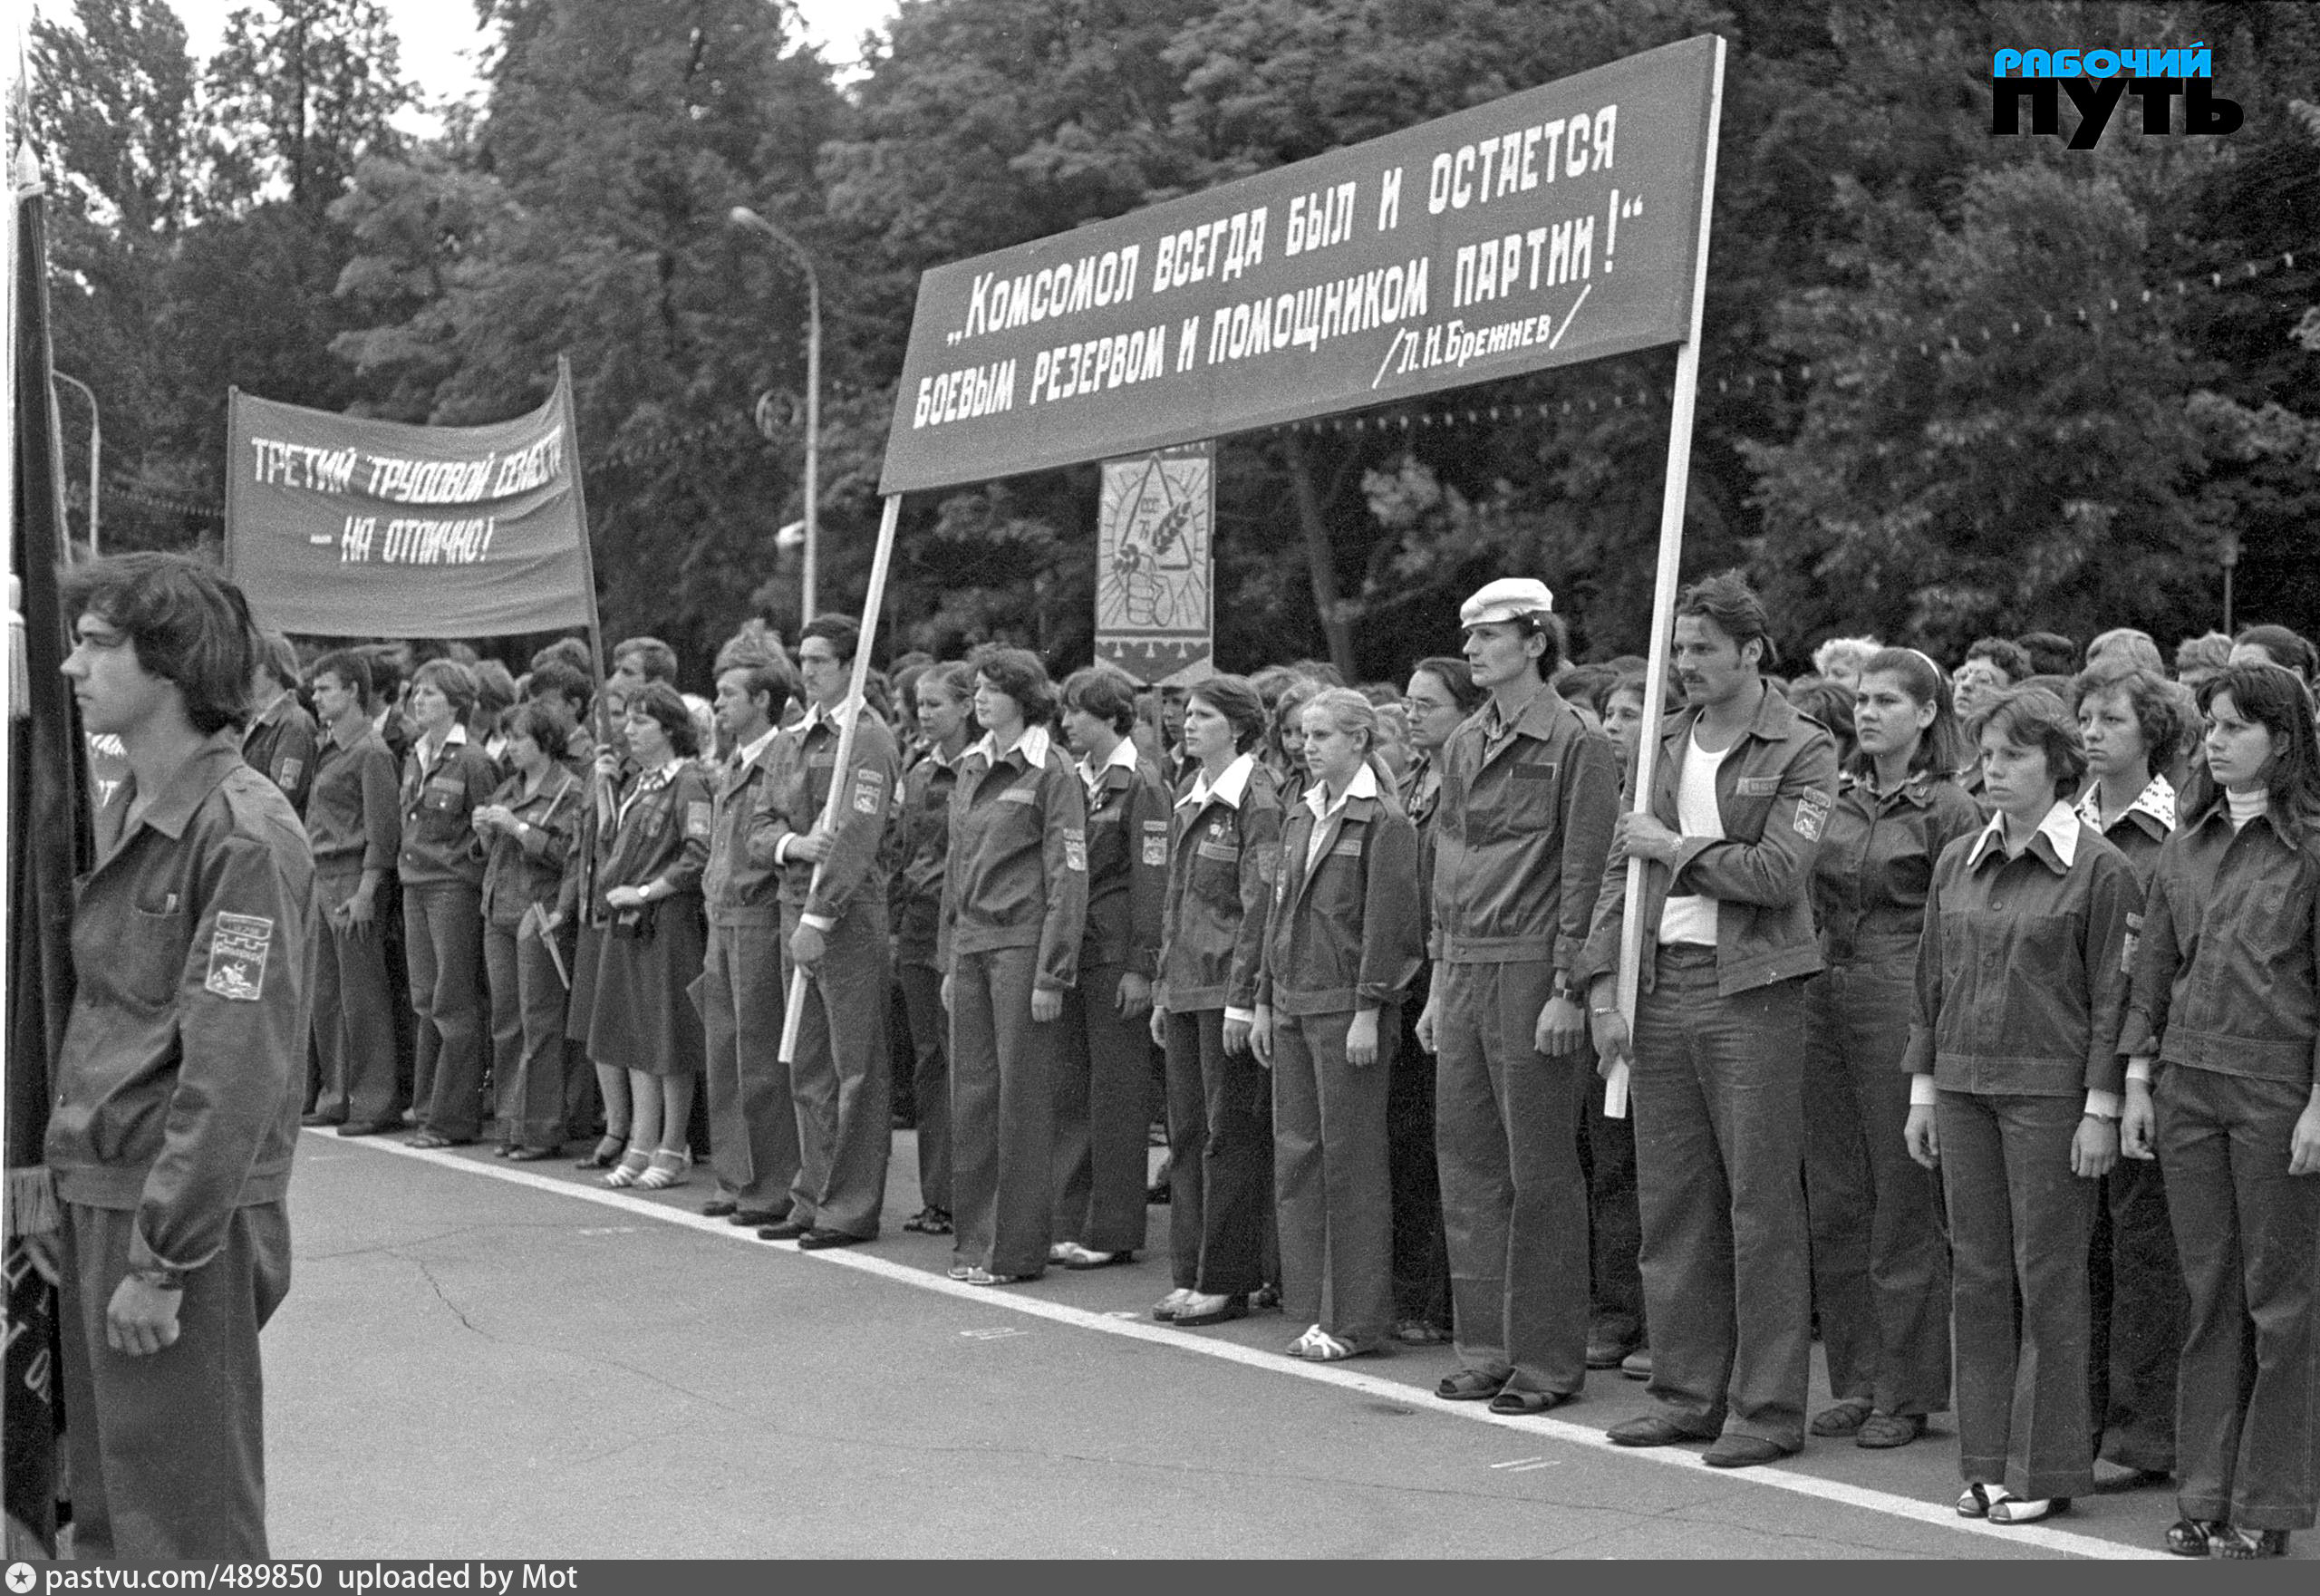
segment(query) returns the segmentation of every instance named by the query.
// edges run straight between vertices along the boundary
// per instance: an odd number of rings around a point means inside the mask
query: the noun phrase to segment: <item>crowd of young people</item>
[[[2273,1556],[2315,1517],[2315,1287],[2320,1252],[2320,779],[2310,644],[2276,626],[2186,641],[2169,666],[2143,633],[1981,640],[1951,673],[1919,650],[1840,637],[1784,682],[1762,603],[1731,574],[1686,590],[1663,689],[1638,658],[1574,665],[1545,585],[1507,577],[1461,607],[1462,649],[1358,689],[1311,662],[1155,691],[1100,665],[1054,680],[1035,653],[991,645],[958,663],[905,655],[849,699],[858,629],[843,616],[809,621],[791,653],[754,625],[714,661],[714,705],[682,697],[666,645],[633,638],[597,683],[577,643],[543,650],[522,678],[447,656],[401,678],[398,651],[329,652],[303,672],[322,730],[303,745],[285,648],[259,667],[245,754],[304,808],[319,904],[310,1124],[542,1159],[576,1137],[606,1184],[660,1190],[714,1169],[705,1211],[812,1251],[878,1236],[894,1126],[914,1125],[921,1206],[904,1228],[952,1237],[953,1278],[991,1287],[1132,1262],[1163,1200],[1172,1284],[1153,1315],[1188,1330],[1285,1308],[1290,1356],[1326,1362],[1446,1340],[1456,1358],[1437,1395],[1535,1415],[1577,1397],[1590,1369],[1648,1380],[1651,1410],[1610,1432],[1631,1447],[1704,1442],[1711,1465],[1770,1463],[1820,1437],[1900,1447],[1955,1408],[1966,1516],[2030,1523],[2092,1491],[2176,1484],[2175,1552]],[[1634,804],[1637,741],[1654,692],[1667,692],[1648,803]],[[1824,1343],[1830,1402],[1809,1412],[1814,1334]],[[1147,1127],[1165,1125],[1166,1175],[1148,1192]],[[1607,1113],[1602,1076],[1624,1068],[1632,1117]],[[1629,943],[1642,950],[1631,1011],[1618,981]]]

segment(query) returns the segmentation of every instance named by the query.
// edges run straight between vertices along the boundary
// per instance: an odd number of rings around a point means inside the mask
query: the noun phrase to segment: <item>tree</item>
[[[279,189],[297,209],[316,219],[345,189],[365,155],[393,155],[403,140],[392,123],[395,114],[416,102],[416,93],[400,75],[397,41],[383,8],[374,0],[273,0],[266,9],[246,6],[228,15],[222,49],[208,69],[209,152],[218,202],[241,207]]]

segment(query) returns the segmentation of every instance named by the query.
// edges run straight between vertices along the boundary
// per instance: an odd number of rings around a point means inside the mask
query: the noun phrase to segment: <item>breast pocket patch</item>
[[[204,990],[227,1000],[260,1001],[275,924],[271,918],[220,913],[214,930]]]
[[[1737,796],[1765,798],[1776,796],[1780,779],[1774,776],[1739,777],[1735,788]]]

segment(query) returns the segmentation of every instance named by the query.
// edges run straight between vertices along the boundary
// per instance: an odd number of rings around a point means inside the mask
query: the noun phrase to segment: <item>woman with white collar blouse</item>
[[[1190,690],[1184,713],[1184,747],[1200,766],[1175,804],[1153,1030],[1166,1053],[1174,1290],[1152,1310],[1155,1318],[1184,1327],[1245,1317],[1249,1297],[1264,1287],[1265,1228],[1272,1202],[1271,1093],[1267,1071],[1250,1048],[1261,938],[1277,867],[1281,811],[1273,778],[1256,758],[1269,724],[1262,696],[1247,679],[1220,674]]]
[[[1076,983],[1088,896],[1085,806],[1080,781],[1051,729],[1057,708],[1056,693],[1037,657],[1025,650],[988,645],[974,654],[974,713],[985,734],[961,755],[952,801],[939,953],[950,1028],[953,1278],[981,1286],[1035,1280],[1045,1269],[1050,1247],[1056,1102],[1062,1061],[1064,992]]]

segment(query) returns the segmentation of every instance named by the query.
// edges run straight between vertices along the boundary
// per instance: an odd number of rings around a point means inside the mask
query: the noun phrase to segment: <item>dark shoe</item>
[[[1422,1318],[1409,1318],[1397,1321],[1392,1333],[1395,1340],[1412,1345],[1435,1345],[1447,1343],[1451,1338],[1445,1330]]]
[[[1503,1374],[1493,1375],[1472,1369],[1459,1369],[1443,1378],[1437,1384],[1435,1393],[1439,1398],[1456,1401],[1494,1399],[1504,1388],[1508,1377]]]
[[[2166,1531],[2164,1541],[2165,1549],[2174,1555],[2190,1558],[2205,1558],[2210,1554],[2213,1541],[2217,1536],[2228,1533],[2228,1527],[2220,1521],[2193,1519],[2186,1517],[2178,1521]]]
[[[1866,1449],[1892,1449],[1913,1443],[1926,1433],[1927,1420],[1924,1415],[1897,1415],[1874,1413],[1860,1426],[1854,1438],[1856,1446]]]
[[[814,1228],[806,1231],[797,1238],[800,1251],[829,1250],[864,1243],[872,1239],[832,1229]],[[773,1226],[768,1229],[778,1229],[782,1227]]]
[[[1586,1349],[1586,1368],[1596,1370],[1605,1370],[1618,1368],[1637,1344],[1631,1340],[1619,1338],[1608,1338],[1600,1340],[1590,1340]]]
[[[1864,1397],[1842,1399],[1813,1417],[1809,1427],[1810,1435],[1824,1438],[1837,1438],[1855,1436],[1872,1413],[1873,1403]]]
[[[1249,1298],[1249,1306],[1255,1311],[1277,1311],[1281,1309],[1282,1301],[1281,1291],[1277,1286],[1269,1284],[1262,1287]]]
[[[506,1155],[508,1161],[512,1163],[544,1161],[556,1156],[557,1149],[551,1146],[519,1145],[510,1148]]]
[[[1233,1320],[1246,1317],[1250,1310],[1245,1296],[1239,1294],[1195,1294],[1194,1298],[1174,1314],[1173,1321],[1178,1328],[1194,1328]]]
[[[969,1268],[965,1273],[954,1276],[969,1284],[980,1286],[999,1286],[1034,1282],[1041,1278],[1042,1270],[1022,1274],[995,1273],[984,1268],[977,1266]]]
[[[1651,1379],[1653,1369],[1651,1349],[1646,1345],[1629,1354],[1619,1365],[1623,1377],[1632,1380],[1646,1381]]]
[[[348,1121],[338,1126],[336,1133],[340,1137],[346,1138],[378,1136],[404,1128],[399,1121],[375,1121],[357,1122]]]
[[[2218,1526],[2210,1540],[2209,1556],[2228,1560],[2277,1559],[2286,1555],[2289,1542],[2289,1532],[2284,1529],[2244,1529],[2235,1526]]]
[[[343,1117],[334,1117],[317,1112],[310,1112],[301,1115],[300,1123],[303,1127],[320,1127],[342,1126],[345,1123]]]
[[[2112,1493],[2161,1486],[2170,1483],[2172,1477],[2171,1471],[2141,1468],[2098,1457],[2092,1465],[2095,1488],[2098,1492]]]
[[[1061,1261],[1067,1270],[1086,1271],[1134,1263],[1135,1252],[1126,1249],[1107,1253],[1099,1253],[1070,1243],[1073,1251]]]
[[[721,1218],[730,1216],[739,1211],[738,1200],[717,1195],[701,1204],[700,1212],[704,1217]]]
[[[1612,1444],[1629,1447],[1651,1447],[1718,1440],[1718,1432],[1688,1428],[1673,1419],[1660,1415],[1646,1415],[1610,1427],[1606,1432],[1607,1437]]]
[[[929,1204],[911,1218],[904,1222],[903,1227],[906,1232],[933,1235],[952,1234],[954,1229],[951,1214],[946,1210]]]
[[[1740,1468],[1768,1464],[1794,1454],[1799,1448],[1782,1445],[1762,1437],[1737,1434],[1727,1434],[1719,1437],[1704,1455],[1702,1461],[1708,1466],[1722,1468]]]
[[[786,1216],[786,1211],[776,1209],[737,1209],[727,1216],[728,1223],[735,1226],[754,1228],[768,1227],[779,1224]]]
[[[619,1163],[626,1148],[627,1137],[624,1133],[618,1136],[608,1134],[602,1137],[594,1150],[587,1156],[575,1162],[576,1167],[582,1169],[610,1169]]]
[[[1537,1391],[1509,1387],[1501,1389],[1490,1401],[1487,1410],[1495,1414],[1515,1416],[1542,1415],[1571,1400],[1574,1393]]]
[[[785,1218],[779,1222],[761,1226],[757,1233],[759,1239],[769,1241],[799,1241],[814,1228],[809,1224],[791,1218]]]
[[[416,1148],[429,1150],[438,1150],[468,1145],[473,1138],[450,1137],[428,1129],[413,1137],[404,1145]]]

